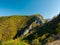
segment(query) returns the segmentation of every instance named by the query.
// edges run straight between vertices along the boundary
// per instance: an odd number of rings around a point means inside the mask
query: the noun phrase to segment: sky
[[[59,14],[60,10],[60,0],[0,0],[0,16],[4,16],[17,15],[27,15],[40,14],[45,18],[51,18],[56,15]]]

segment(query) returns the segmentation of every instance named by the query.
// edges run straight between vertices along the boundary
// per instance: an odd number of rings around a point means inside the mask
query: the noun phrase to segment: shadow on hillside
[[[58,18],[53,19],[49,22],[45,24],[41,27],[39,27],[40,31],[42,30],[46,30],[44,31],[54,34],[57,32],[55,31],[59,22],[60,22],[60,14],[56,17]]]
[[[37,31],[29,35],[25,38],[22,40],[28,40],[30,43],[33,39],[37,39],[35,37],[37,36],[37,38],[42,36],[43,35],[47,33],[52,34],[57,34],[56,27],[57,29],[57,25],[60,21],[60,14],[56,17],[58,18],[53,19],[49,22],[44,24],[43,26],[39,27],[35,27],[35,28]],[[47,39],[50,35],[47,35],[49,36],[46,36]],[[36,34],[37,34],[38,35],[36,35]]]
[[[20,30],[18,30],[16,35],[15,35],[13,39],[14,39],[21,36],[24,32],[26,30],[22,29]]]
[[[23,28],[20,30],[18,30],[16,35],[15,35],[13,39],[14,39],[21,36],[30,25],[34,20],[35,22],[35,18],[33,17],[27,22],[27,26]],[[32,18],[33,18],[33,19],[32,20]]]
[[[13,39],[17,39],[15,38],[22,36],[20,35],[24,35],[22,34],[26,31],[24,30],[29,26],[25,26],[27,27],[20,29],[22,30],[18,30],[16,35],[15,35]]]

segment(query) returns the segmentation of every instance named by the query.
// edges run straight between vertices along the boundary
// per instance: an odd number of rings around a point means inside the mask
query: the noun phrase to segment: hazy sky
[[[0,16],[6,16],[19,14],[22,15],[29,15],[36,14],[40,14],[44,17],[46,18],[50,18],[59,13],[60,11],[60,0],[0,0]]]

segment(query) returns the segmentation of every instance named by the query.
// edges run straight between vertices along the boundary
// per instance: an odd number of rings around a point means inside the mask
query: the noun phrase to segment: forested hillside
[[[53,18],[51,19],[53,20],[49,21],[44,19],[40,14],[35,14],[37,15],[27,16],[8,16],[0,17],[0,45],[48,45],[46,44],[54,41],[58,39],[59,41],[60,37],[60,13],[57,17]],[[24,35],[23,35],[26,31],[27,33]],[[28,32],[28,30],[29,30],[29,31]]]
[[[37,30],[37,31],[31,34],[26,37],[24,37],[24,40],[28,40],[32,45],[39,45],[37,44],[41,45],[45,45],[47,43],[52,42],[56,40],[59,40],[60,38],[60,14],[55,18],[54,18],[50,21],[46,23],[42,26],[39,26],[32,30]],[[36,42],[37,42],[37,43],[36,44]],[[39,43],[38,44],[38,42],[39,42]]]

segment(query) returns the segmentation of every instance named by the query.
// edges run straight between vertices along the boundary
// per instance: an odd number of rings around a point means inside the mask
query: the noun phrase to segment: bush
[[[31,45],[40,45],[40,43],[38,39],[36,39],[32,41]]]
[[[20,39],[17,39],[13,40],[9,40],[5,42],[6,41],[2,42],[2,45],[29,45],[27,42],[23,41],[20,40]]]

